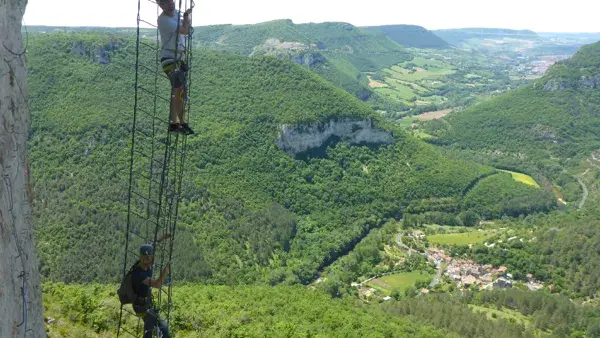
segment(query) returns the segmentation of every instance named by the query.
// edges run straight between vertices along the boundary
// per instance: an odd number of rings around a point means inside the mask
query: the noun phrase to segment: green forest
[[[208,26],[197,29],[191,62],[190,123],[197,135],[189,136],[178,212],[177,235],[173,252],[171,328],[180,337],[590,337],[600,336],[600,312],[597,301],[600,285],[593,271],[600,271],[599,199],[600,157],[589,156],[600,148],[599,43],[585,46],[570,59],[557,63],[540,79],[439,119],[417,124],[423,140],[372,107],[391,104],[365,91],[365,74],[411,60],[413,56],[384,32],[337,23],[295,25],[287,19],[255,25],[239,26]],[[163,154],[146,140],[166,141],[169,84],[158,68],[150,30],[143,35],[137,74],[135,35],[130,31],[100,31],[28,32],[27,37],[28,82],[31,119],[28,148],[34,185],[33,219],[43,294],[49,337],[112,337],[118,323],[119,305],[115,292],[121,277],[126,229],[132,134],[142,150],[134,155],[134,191],[143,195],[158,187],[143,175]],[[443,275],[439,285],[426,290],[439,267],[425,256],[429,248],[444,249],[454,259],[471,259],[480,264],[508,267],[515,285],[508,290],[458,288]],[[294,127],[296,133],[324,132],[329,124],[341,124],[349,121],[370,123],[378,130],[387,132],[392,142],[349,143],[351,136],[329,137],[322,144],[294,156],[279,147],[277,141],[285,127]],[[364,298],[362,281],[392,273],[424,275],[419,281],[389,288],[388,297]],[[317,50],[285,57],[267,48],[254,48],[270,38],[302,43]],[[428,235],[482,232],[484,240],[467,244],[433,244]],[[530,292],[525,285],[531,273],[545,287]],[[132,211],[143,215],[150,207],[134,196]],[[526,184],[504,170],[528,174],[536,185]],[[463,79],[469,72],[465,66],[451,76]],[[505,241],[510,230],[523,240]],[[136,131],[132,132],[134,106],[137,110]],[[406,234],[423,231],[422,241]]]
[[[347,251],[371,229],[379,227],[389,218],[399,218],[406,207],[424,200],[454,197],[458,199],[479,178],[492,172],[493,168],[466,161],[448,159],[432,146],[421,142],[381,119],[365,104],[306,69],[290,62],[269,57],[252,58],[203,52],[193,56],[192,72],[193,76],[191,124],[199,135],[189,138],[186,173],[179,210],[181,241],[176,248],[175,278],[210,283],[309,283],[319,270]],[[115,281],[120,267],[114,264],[121,257],[126,217],[128,163],[133,89],[129,90],[134,73],[126,64],[135,58],[130,40],[121,37],[63,33],[52,35],[30,35],[30,78],[32,119],[30,147],[32,170],[36,184],[36,227],[43,275],[49,279],[70,282]],[[301,125],[347,119],[371,119],[376,124],[393,132],[394,144],[387,146],[349,146],[345,141],[331,145],[323,156],[294,159],[274,145],[280,123]],[[111,50],[109,64],[98,63],[83,52],[74,52],[74,46],[82,46],[79,50]],[[140,91],[140,109],[151,110],[149,94]],[[139,83],[153,89],[153,76],[140,74]],[[152,64],[151,55],[144,55],[141,64]],[[98,263],[90,268],[86,262],[92,258]],[[48,59],[61,59],[67,62],[53,63]]]

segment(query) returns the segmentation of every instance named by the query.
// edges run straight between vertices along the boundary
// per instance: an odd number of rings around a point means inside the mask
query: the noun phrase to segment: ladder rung
[[[141,22],[143,22],[155,28],[157,28],[157,25],[141,19],[138,20]]]
[[[142,220],[146,222],[148,222],[152,223],[152,225],[156,226],[158,225],[154,219],[144,217],[136,212],[135,211],[131,211],[131,212]],[[140,235],[135,234],[138,236],[142,238],[143,239],[147,239]],[[131,230],[130,233],[133,233]]]
[[[155,96],[161,99],[166,102],[169,102],[170,104],[170,99],[167,99],[160,95],[149,90],[142,86],[138,85],[138,88],[150,94],[151,95]]]
[[[142,156],[146,158],[156,162],[160,165],[164,165],[164,163],[156,159],[150,158],[150,157],[139,150],[138,151],[137,149],[133,151],[136,152]]]
[[[137,109],[146,115],[166,125],[165,126],[169,125],[168,124],[167,120],[162,119],[157,117],[149,112],[142,108],[138,107]]]
[[[124,331],[130,335],[134,337],[136,337],[139,335],[135,334],[134,334],[128,330],[122,327],[121,326],[121,330]]]
[[[132,174],[133,173],[146,180],[154,183],[159,186],[166,185],[167,187],[163,193],[166,191],[175,195],[177,195],[174,186],[179,182],[175,180],[180,178],[176,174],[178,173],[173,174],[175,177],[174,178],[169,175],[170,171],[168,170],[165,176],[166,182],[161,183],[157,178],[153,178],[149,176],[134,170],[132,170]],[[163,167],[158,167],[153,173],[157,176],[162,176]]]
[[[135,313],[132,311],[124,307],[124,311],[136,317],[137,317]]]
[[[155,46],[153,46],[144,42],[141,42],[140,40],[140,44],[149,48],[153,50],[157,51],[159,48]]]
[[[132,211],[135,215],[145,222],[147,222],[151,223],[152,226],[156,227],[157,225],[156,221],[154,221],[154,219],[149,218],[145,218],[141,215],[137,213]],[[144,240],[147,240],[147,238],[140,234],[138,234],[130,230],[129,232],[136,235],[137,236]],[[144,224],[146,229],[147,232],[148,230],[148,224]],[[143,231],[142,227],[141,225],[139,231]]]
[[[157,137],[154,137],[141,130],[136,128],[136,132],[144,136],[145,138],[153,140],[158,144],[162,145],[166,145],[163,141],[157,140],[156,139]],[[156,134],[154,135],[156,136]]]
[[[141,65],[140,63],[139,67],[146,70],[151,73],[156,75],[157,73],[158,75],[159,71],[158,69],[153,69],[145,65]]]
[[[129,233],[138,237],[141,239],[142,239],[146,240],[145,239],[143,236],[132,231],[129,231]]]
[[[114,64],[112,63],[119,65],[119,66],[127,69],[131,69],[135,67],[135,63],[133,62],[116,61],[111,60],[111,64]]]
[[[170,204],[172,209],[173,203],[170,203],[169,202],[177,199],[174,197],[169,199],[169,195],[166,195],[166,193],[171,193],[178,198],[179,195],[175,194],[173,190],[165,189],[164,188],[163,193],[164,200],[161,206],[162,210],[160,210],[160,215],[163,219],[169,216],[177,217],[174,215],[172,210],[170,211],[168,207]],[[132,189],[132,192],[144,200],[152,203],[157,206],[159,205],[159,202],[150,199],[138,193]],[[148,219],[134,211],[130,211],[141,219],[148,222]],[[151,217],[152,219],[156,218],[156,212],[153,212]],[[155,221],[154,225],[158,225]]]
[[[139,255],[139,253],[131,250],[132,249],[128,249],[127,251],[129,255],[130,254],[134,257],[138,257]],[[130,265],[128,266],[127,267],[127,272],[131,267],[131,265]],[[134,261],[135,263],[135,260]]]
[[[158,205],[158,202],[151,200],[144,196],[138,193],[133,189],[130,191],[146,201],[153,203],[157,205]]]
[[[150,72],[154,74],[158,74],[161,77],[165,79],[168,79],[167,75],[161,70],[155,69],[151,69],[150,67],[143,65],[139,65],[141,68],[145,69]]]
[[[133,173],[147,180],[148,181],[150,181],[160,186],[161,183],[155,179],[149,177],[136,171],[133,171]]]

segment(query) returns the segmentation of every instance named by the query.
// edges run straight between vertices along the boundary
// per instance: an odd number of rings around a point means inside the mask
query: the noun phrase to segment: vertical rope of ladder
[[[169,183],[168,176],[171,159],[171,153],[175,150],[175,157],[177,154],[177,146],[179,137],[177,135],[175,139],[175,146],[171,147],[171,134],[168,132],[163,165],[159,195],[159,201],[157,217],[157,223],[155,229],[153,245],[156,246],[158,231],[160,224],[161,214],[163,206],[163,195],[166,180],[168,187]],[[175,38],[175,61],[179,61],[178,52],[178,47],[180,34],[181,14],[181,0],[180,0],[177,15],[177,24]],[[162,284],[159,288],[158,298],[159,308],[162,301]],[[169,248],[169,257],[172,257],[173,237],[170,241],[171,244]],[[169,110],[172,110],[173,94],[173,90],[171,94]],[[167,188],[167,192],[165,195],[165,204],[168,205],[167,197],[169,192]],[[171,212],[167,212],[167,222],[169,222]],[[164,256],[161,255],[161,267],[162,265]],[[168,291],[168,302],[170,302],[170,294]],[[164,228],[170,228],[170,223],[169,226]],[[169,318],[167,314],[167,322]],[[170,277],[170,270],[169,275]]]
[[[169,257],[168,261],[171,262],[173,258],[173,250],[175,237],[176,227],[178,219],[179,202],[181,198],[181,183],[183,178],[183,174],[187,141],[187,137],[183,136],[181,139],[182,146],[180,148],[179,137],[177,137],[175,150],[176,152],[173,168],[174,172],[172,181],[173,187],[173,194],[171,199],[171,203],[169,215],[169,221],[171,238],[169,250]],[[185,95],[185,101],[187,108],[184,105],[184,119],[189,122],[190,100],[188,100],[191,84],[191,47],[192,49],[191,38],[192,34],[188,33],[188,39],[185,48],[185,60],[188,68],[186,80],[187,80]],[[172,279],[173,271],[171,268],[168,275],[167,294],[168,304],[166,318],[168,324],[170,325],[170,317],[172,293]],[[192,21],[190,18],[189,29],[193,33]],[[185,2],[185,8],[188,8],[187,0]],[[177,163],[178,157],[180,162],[179,167]],[[192,0],[191,8],[193,9],[194,5]],[[175,209],[173,212],[173,202],[175,205]],[[179,7],[181,10],[181,0],[180,1]],[[187,111],[188,118],[185,117]],[[178,41],[176,45],[178,46]]]
[[[155,174],[154,169],[155,145],[156,129],[157,105],[158,96],[154,95],[153,109],[152,128],[152,136],[151,138],[152,142],[151,146],[150,167],[149,178],[150,176],[148,191],[148,199],[151,200],[152,196],[152,190],[154,174]],[[156,93],[158,90],[158,77],[159,72],[158,67],[159,56],[161,48],[160,47],[160,42],[159,31],[160,30],[156,29],[156,48],[155,61],[156,67],[154,83],[154,92]],[[149,236],[148,231],[148,224],[150,220],[151,216],[151,209],[150,204],[152,203],[147,202],[146,219],[146,234],[145,238],[147,240]],[[156,10],[156,16],[159,17],[159,7],[157,3]]]
[[[185,166],[185,162],[187,146],[187,137],[183,137],[180,158],[180,168],[177,168],[177,164],[174,165],[175,175],[174,188],[176,192],[174,196],[175,204],[174,218],[171,230],[171,239],[169,251],[169,261],[171,261],[173,252],[176,228],[178,219],[179,204],[181,197],[181,186],[183,178],[183,171]],[[190,123],[190,112],[191,104],[189,99],[191,91],[192,50],[193,46],[192,40],[193,32],[193,26],[191,18],[189,21],[189,27],[188,38],[186,42],[187,45],[185,49],[186,53],[186,63],[188,68],[188,72],[185,96],[185,102],[188,107],[184,107],[184,119]],[[168,297],[170,303],[172,295],[172,268],[169,272]],[[167,309],[167,322],[170,326],[170,312],[171,308],[170,305]],[[194,9],[194,2],[192,0],[190,4],[190,8]],[[185,2],[185,7],[188,8],[187,0]],[[187,119],[185,117],[187,113]]]
[[[133,164],[135,140],[135,130],[137,117],[138,85],[139,48],[140,38],[140,14],[141,0],[138,0],[137,26],[136,33],[136,52],[135,73],[135,77],[134,110],[132,128],[132,133],[130,157],[129,189],[128,194],[128,207],[125,246],[125,251],[122,276],[125,276],[127,269],[128,243],[129,243],[129,233],[131,217],[131,198],[132,192],[133,170]],[[123,310],[123,304],[121,304],[120,309],[119,322],[118,326],[117,337],[120,335]]]

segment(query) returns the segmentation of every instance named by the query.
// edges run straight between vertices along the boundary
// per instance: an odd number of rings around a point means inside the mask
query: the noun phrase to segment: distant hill
[[[546,173],[556,176],[560,171],[557,167],[571,164],[575,165],[600,147],[600,41],[583,47],[570,58],[556,63],[550,67],[545,76],[524,87],[500,96],[461,112],[453,113],[445,119],[448,123],[439,142],[467,149],[471,149],[506,155],[515,159],[522,158],[534,159],[538,166],[545,169]]]
[[[592,43],[600,40],[600,32],[594,32],[596,33],[588,32],[583,32],[579,33],[573,32],[536,32],[539,36],[543,38],[554,39],[561,39],[572,40],[587,41],[588,43]]]
[[[195,27],[194,38],[203,49],[249,56],[267,55],[289,60],[304,66],[364,101],[378,101],[382,98],[373,98],[373,93],[368,85],[369,81],[363,73],[376,71],[412,59],[412,55],[401,46],[390,39],[383,32],[373,32],[342,22],[295,24],[290,20],[276,20],[250,25],[216,25]]]
[[[413,55],[404,48],[387,37],[384,33],[368,31],[344,22],[335,22],[295,24],[290,19],[281,19],[254,24],[244,25],[225,24],[194,27],[193,38],[195,47],[205,50],[249,56],[271,56],[281,59],[286,59],[303,66],[363,101],[368,101],[372,106],[398,111],[407,108],[402,103],[394,102],[373,92],[369,85],[369,80],[364,73],[377,71],[411,59]],[[45,33],[60,32],[104,32],[108,34],[135,33],[134,28],[67,27],[31,26],[26,28],[30,32],[41,32]],[[140,33],[149,38],[155,36],[155,30],[144,28]]]
[[[452,45],[459,45],[468,39],[479,38],[496,38],[498,39],[508,37],[529,40],[541,40],[541,36],[530,30],[516,30],[497,28],[463,28],[459,29],[447,29],[433,30],[432,32],[439,37]]]
[[[274,39],[295,44],[278,46],[283,49],[316,50],[330,55],[345,56],[359,71],[374,71],[394,64],[410,58],[410,54],[401,46],[387,38],[385,34],[368,31],[343,22],[335,22],[295,24],[290,20],[277,20],[251,25],[225,25],[203,26],[195,28],[194,37],[204,48],[231,52],[243,55],[250,55],[258,49],[273,47],[272,43]]]
[[[385,33],[392,40],[403,46],[421,48],[446,48],[450,46],[447,42],[432,32],[420,26],[412,25],[385,25],[381,26],[374,26],[360,27],[372,31],[380,31]]]

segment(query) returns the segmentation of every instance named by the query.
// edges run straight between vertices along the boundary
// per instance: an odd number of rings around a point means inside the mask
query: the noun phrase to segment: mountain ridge
[[[389,38],[401,45],[408,47],[441,49],[450,47],[449,43],[444,40],[431,31],[421,26],[413,25],[407,25],[400,24],[396,25],[366,26],[361,27],[368,30],[384,32]]]
[[[442,29],[432,30],[433,33],[451,45],[455,46],[459,46],[464,42],[470,39],[477,38],[514,38],[537,41],[543,40],[541,39],[543,38],[533,31],[527,29],[521,30],[498,28],[480,28],[474,27],[470,28]]]

